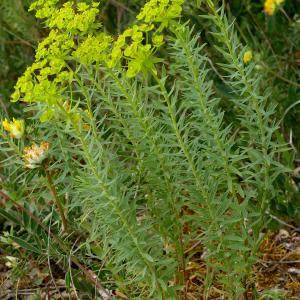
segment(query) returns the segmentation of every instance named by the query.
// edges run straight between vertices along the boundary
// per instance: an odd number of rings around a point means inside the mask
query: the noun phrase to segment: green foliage
[[[219,7],[209,0],[202,4],[206,12],[196,20],[194,27],[181,20],[183,0],[149,0],[137,15],[135,22],[116,37],[109,34],[97,18],[100,11],[98,3],[70,1],[60,5],[58,0],[39,0],[32,3],[31,8],[50,30],[48,36],[39,43],[34,62],[18,80],[12,100],[26,102],[25,132],[17,140],[11,129],[17,120],[3,122],[0,147],[3,156],[1,188],[9,206],[0,210],[0,214],[20,230],[9,232],[3,242],[11,248],[16,244],[41,261],[58,261],[65,273],[67,285],[80,286],[71,278],[83,275],[103,293],[108,293],[106,289],[116,289],[131,299],[187,299],[188,292],[186,270],[192,260],[191,245],[201,244],[204,250],[201,259],[206,267],[206,274],[196,296],[208,299],[216,282],[225,299],[239,299],[252,284],[251,269],[259,255],[258,250],[273,204],[277,203],[289,181],[286,174],[290,169],[284,165],[289,158],[288,148],[280,134],[275,102],[266,88],[265,76],[257,71],[256,59],[249,56],[249,45],[243,46],[223,7]],[[197,32],[197,24],[204,24],[209,46],[201,42],[203,33]],[[224,106],[224,93],[219,97],[221,84],[228,101]],[[12,205],[22,211],[18,214],[14,213]],[[81,269],[75,271],[71,262]],[[97,285],[98,281],[105,283],[105,287]]]
[[[27,65],[31,63],[34,52],[34,45],[39,36],[38,32],[36,28],[36,23],[33,17],[27,14],[27,10],[29,5],[29,1],[13,0],[3,0],[0,4],[0,65],[1,63],[0,78],[1,84],[0,88],[1,98],[7,100],[15,81],[22,73]]]

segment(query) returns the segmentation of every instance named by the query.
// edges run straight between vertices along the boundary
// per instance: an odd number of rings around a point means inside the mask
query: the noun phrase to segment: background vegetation
[[[157,72],[147,65],[147,75],[138,74],[134,80],[126,77],[127,59],[121,62],[119,68],[109,73],[105,66],[93,63],[85,64],[72,57],[67,59],[76,77],[63,93],[63,101],[56,106],[45,102],[9,102],[17,80],[34,61],[38,44],[51,32],[44,20],[36,19],[33,12],[27,12],[32,1],[1,0],[0,7],[0,95],[2,120],[26,119],[26,127],[23,139],[10,138],[4,125],[1,131],[0,197],[1,201],[1,260],[6,269],[1,297],[17,297],[18,291],[30,287],[28,299],[42,299],[46,292],[56,294],[57,299],[72,297],[79,299],[214,299],[223,295],[227,299],[280,299],[285,296],[297,300],[297,295],[287,289],[259,290],[256,285],[255,263],[260,256],[260,245],[269,230],[278,230],[284,223],[295,228],[299,227],[299,168],[300,130],[298,124],[300,109],[300,35],[300,0],[283,1],[270,16],[264,10],[265,1],[220,1],[185,1],[179,22],[163,30],[165,44],[155,50],[155,57],[159,57]],[[102,1],[97,19],[103,26],[100,30],[116,39],[124,30],[140,22],[135,18],[145,3],[141,1]],[[44,146],[46,160],[32,171],[23,167],[27,147],[34,143]],[[245,51],[251,51],[252,59],[247,64],[243,60]],[[73,38],[79,45],[86,37],[76,33]]]

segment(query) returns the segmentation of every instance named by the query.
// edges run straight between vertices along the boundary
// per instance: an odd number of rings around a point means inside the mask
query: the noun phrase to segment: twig
[[[1,95],[0,97],[0,101],[1,107],[2,107],[6,117],[8,118],[9,116],[8,111],[4,102],[3,101]]]
[[[135,12],[122,3],[118,2],[120,1],[114,0],[110,0],[109,2],[114,5],[119,7],[125,10],[126,11],[127,11],[132,14]]]
[[[264,262],[273,264],[275,265],[271,267],[267,270],[270,272],[275,270],[276,269],[276,265],[281,264],[285,264],[296,263],[300,262],[299,260],[291,261],[285,260],[288,258],[294,255],[295,254],[297,254],[297,251],[293,251],[288,253],[278,261],[264,261]]]
[[[53,208],[52,209],[50,221],[50,223],[48,227],[48,231],[47,246],[47,259],[49,271],[50,276],[54,286],[57,291],[62,299],[63,299],[62,295],[56,284],[55,279],[54,279],[51,267],[50,256],[50,229],[52,224]]]
[[[75,257],[71,257],[71,261],[80,268],[88,279],[97,287],[97,289],[101,291],[106,295],[107,299],[112,300],[116,300],[110,294],[102,285],[99,281],[96,274],[91,270],[87,270]]]
[[[75,293],[75,295],[77,299],[78,300],[80,300],[77,293],[74,282],[73,277],[71,270],[72,269],[71,266],[71,261],[70,257],[71,259],[73,249],[78,240],[78,237],[73,244],[70,250],[70,253],[68,261],[69,267],[70,277],[72,285],[72,287]],[[101,298],[102,300],[102,297]]]
[[[283,261],[281,260],[279,261],[263,261],[264,263],[275,264],[293,264],[300,263],[300,260],[285,261],[284,259]]]
[[[300,84],[297,83],[282,76],[275,72],[264,63],[262,61],[258,62],[261,64],[266,71],[272,74],[279,79],[292,85],[298,87],[300,87]]]
[[[271,42],[268,37],[266,33],[264,32],[263,27],[262,29],[259,23],[258,23],[256,19],[252,13],[250,9],[247,9],[247,11],[252,19],[253,19],[254,22],[258,28],[260,32],[263,36],[269,47],[273,55],[277,62],[278,65],[279,63],[279,62],[275,52],[272,46]]]
[[[292,22],[292,21],[286,12],[281,6],[280,9],[280,10],[284,15],[291,24]]]
[[[296,231],[296,232],[300,232],[300,228],[298,228],[283,221],[277,217],[269,213],[268,214],[270,217],[283,225],[284,225]]]
[[[185,254],[189,253],[191,251],[195,248],[200,244],[201,244],[201,240],[199,240],[189,248],[184,251]],[[197,239],[204,235],[202,232],[198,237],[197,235]]]
[[[25,40],[19,36],[17,35],[13,32],[4,27],[2,27],[3,30],[12,35],[16,38],[18,39],[24,44],[34,49],[36,48],[29,42]]]
[[[15,292],[15,299],[18,300],[18,291],[19,289],[20,279],[18,279]]]

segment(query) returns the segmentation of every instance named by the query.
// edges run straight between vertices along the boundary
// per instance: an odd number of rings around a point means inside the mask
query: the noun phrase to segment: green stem
[[[215,220],[215,219],[209,199],[208,191],[203,185],[204,180],[203,179],[199,172],[190,152],[188,147],[185,143],[183,138],[181,135],[173,109],[169,98],[168,93],[164,85],[158,77],[153,71],[152,75],[158,84],[160,88],[164,98],[167,105],[169,116],[171,120],[173,129],[176,137],[178,141],[179,145],[185,156],[190,166],[193,175],[195,179],[197,188],[199,189],[202,195],[209,213],[211,222],[214,227],[214,230],[218,231],[219,229],[218,225]],[[222,237],[220,237],[220,243],[222,243]],[[185,259],[183,267],[185,269]],[[187,296],[187,291],[185,291],[185,292]],[[187,278],[185,278],[186,283]]]
[[[209,111],[207,104],[207,100],[205,99],[205,95],[199,84],[200,70],[196,66],[193,60],[194,55],[189,48],[188,45],[180,34],[178,26],[174,31],[174,32],[183,49],[187,59],[188,65],[192,75],[193,85],[198,95],[198,102],[202,112],[205,123],[212,135],[214,142],[219,152],[220,157],[222,157],[223,163],[223,167],[227,175],[228,187],[234,198],[237,200],[237,197],[235,189],[232,185],[233,181],[233,175],[229,168],[230,162],[229,158],[229,154],[223,145],[224,144],[222,140],[221,133],[220,129],[215,126],[219,121],[217,117],[213,112]]]
[[[163,153],[155,135],[151,129],[152,127],[145,118],[141,115],[141,111],[133,100],[134,96],[126,92],[132,90],[128,87],[124,86],[117,76],[112,72],[110,70],[110,74],[117,84],[119,88],[123,93],[129,103],[132,110],[140,125],[147,137],[154,150],[154,153],[157,157],[164,180],[167,194],[168,198],[168,202],[170,205],[170,209],[175,217],[176,226],[177,232],[176,251],[176,255],[178,263],[182,268],[185,275],[185,269],[184,250],[182,238],[182,229],[179,220],[180,216],[175,204],[176,197],[174,194],[174,189],[172,184],[169,179],[169,175],[168,168],[164,161]],[[185,284],[186,280],[183,275],[183,283]]]
[[[261,229],[265,227],[265,214],[269,206],[269,193],[272,186],[271,183],[270,172],[271,166],[269,150],[270,146],[270,142],[267,140],[269,127],[268,122],[269,120],[265,118],[265,114],[264,110],[266,106],[265,102],[261,100],[253,84],[253,81],[249,80],[248,74],[239,60],[236,50],[237,47],[233,44],[234,37],[231,33],[229,26],[223,19],[223,10],[220,15],[216,9],[212,0],[206,0],[212,12],[212,16],[215,24],[218,28],[220,32],[219,36],[219,40],[224,43],[227,49],[228,58],[227,59],[229,64],[232,65],[236,72],[236,76],[235,81],[239,81],[241,85],[241,96],[247,97],[249,101],[248,105],[257,117],[256,124],[247,125],[249,129],[256,131],[259,146],[262,158],[261,167],[263,170],[263,178],[261,183],[260,181],[261,177],[256,178],[258,193],[261,202],[259,209],[260,215],[256,224],[254,232],[254,243],[251,248],[251,252],[245,259],[247,260],[252,257],[256,256],[259,249],[260,238],[259,237]],[[252,264],[248,264],[248,270],[249,272]],[[248,274],[244,276],[247,278]],[[233,84],[230,81],[229,84]]]
[[[155,279],[158,278],[156,270],[147,259],[144,255],[143,250],[140,246],[138,242],[135,234],[134,234],[132,225],[130,225],[122,212],[118,206],[119,200],[116,196],[112,195],[108,189],[106,184],[101,177],[101,176],[97,170],[85,140],[81,133],[80,129],[79,129],[77,124],[73,120],[72,124],[77,133],[77,137],[81,143],[81,146],[84,153],[85,158],[95,177],[98,181],[100,187],[102,191],[103,196],[107,198],[112,209],[116,214],[121,222],[123,226],[128,233],[133,243],[137,250],[137,252],[143,262]],[[158,290],[161,294],[164,300],[164,292],[161,287],[158,281],[156,279],[156,285]]]
[[[55,202],[58,209],[59,214],[62,222],[62,229],[65,233],[68,229],[68,223],[65,216],[64,211],[64,209],[56,190],[55,186],[54,186],[52,178],[50,172],[48,171],[46,163],[44,163],[43,166],[46,176],[48,183],[49,189],[53,197]]]

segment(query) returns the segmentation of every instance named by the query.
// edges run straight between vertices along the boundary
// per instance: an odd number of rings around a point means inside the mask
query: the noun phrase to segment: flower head
[[[8,121],[5,117],[4,121],[2,121],[3,129],[10,133],[11,137],[18,139],[22,138],[24,134],[25,130],[25,127],[24,120],[18,119],[13,118],[13,121]]]
[[[252,52],[253,51],[248,50],[250,51],[246,51],[244,54],[243,58],[243,62],[246,64],[250,63],[253,57]]]
[[[25,165],[26,168],[33,169],[38,167],[47,156],[49,148],[49,143],[47,142],[43,142],[39,145],[33,144],[32,146],[28,147],[25,148],[23,152],[23,157]]]
[[[149,0],[144,6],[141,10],[137,17],[138,20],[143,20],[147,23],[151,23],[156,22],[161,23],[161,29],[167,26],[169,22],[173,19],[180,18],[182,10],[183,0]]]
[[[17,266],[18,262],[18,258],[11,256],[6,256],[7,262],[4,264],[9,268],[13,268]]]
[[[265,0],[264,7],[264,11],[266,15],[271,16],[273,15],[277,7],[281,5],[284,1],[285,0]]]
[[[2,120],[2,124],[5,130],[9,132],[10,130],[10,122],[5,118],[3,122]]]

